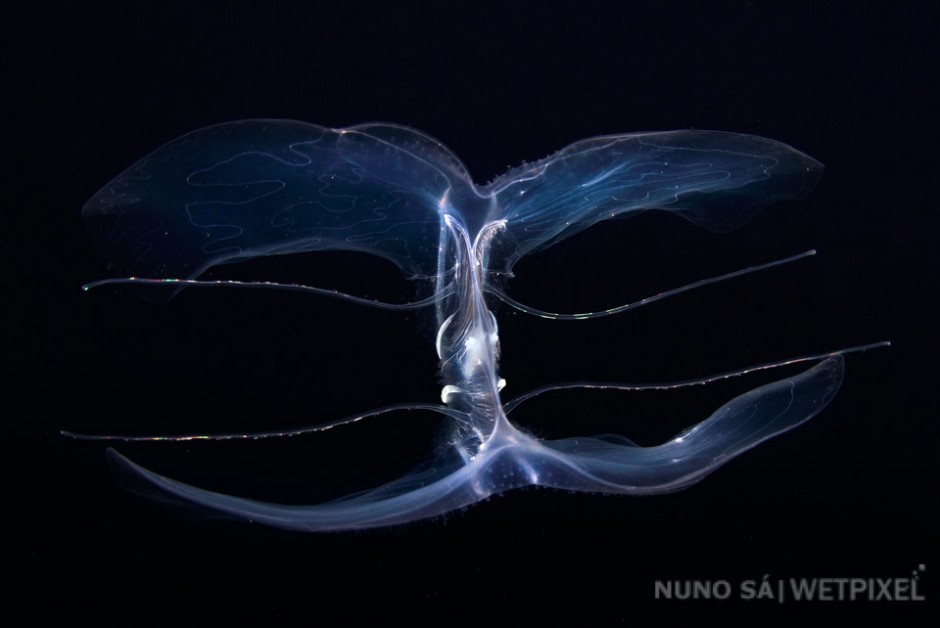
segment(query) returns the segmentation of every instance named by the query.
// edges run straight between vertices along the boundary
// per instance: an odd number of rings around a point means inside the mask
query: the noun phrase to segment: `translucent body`
[[[506,412],[524,399],[504,405],[500,398],[498,323],[485,302],[488,291],[523,309],[492,285],[494,274],[509,273],[518,259],[608,218],[651,209],[669,210],[712,230],[737,227],[764,204],[807,194],[818,180],[823,166],[787,145],[759,137],[707,131],[686,131],[605,136],[578,142],[542,160],[510,171],[484,187],[474,184],[461,162],[435,139],[405,127],[376,123],[335,130],[293,121],[249,120],[215,126],[186,135],[144,158],[96,194],[85,206],[83,214],[99,248],[121,274],[135,278],[145,296],[164,300],[211,266],[260,256],[334,249],[363,251],[390,259],[411,277],[430,283],[433,295],[418,304],[436,307],[443,406],[421,405],[440,412],[450,424],[446,445],[434,464],[387,485],[347,498],[308,507],[270,504],[204,490],[152,473],[110,450],[112,464],[145,491],[183,500],[226,514],[286,528],[325,531],[393,525],[439,515],[511,489],[535,485],[569,490],[627,494],[667,492],[688,486],[747,449],[814,416],[832,399],[842,380],[843,362],[838,352],[815,357],[816,364],[802,373],[755,389],[730,401],[709,417],[661,445],[643,448],[617,436],[540,440],[514,427]]]

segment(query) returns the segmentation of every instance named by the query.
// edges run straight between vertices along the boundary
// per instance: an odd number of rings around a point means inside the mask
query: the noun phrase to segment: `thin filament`
[[[599,318],[616,314],[648,304],[695,289],[741,276],[785,264],[815,255],[816,251],[812,249],[795,255],[766,263],[742,269],[718,276],[704,279],[676,288],[668,290],[634,302],[601,311],[571,314],[566,314],[549,312],[530,307],[517,301],[498,288],[487,286],[487,290],[512,307],[526,313],[553,320],[582,320]]]
[[[669,390],[699,385],[703,385],[748,374],[805,362],[818,361],[831,357],[891,346],[890,340],[845,348],[823,353],[775,361],[726,372],[706,377],[666,383],[633,384],[609,382],[570,382],[547,385],[532,390],[504,404],[504,411],[507,415],[522,403],[536,396],[551,391],[571,389],[592,389],[634,391]]]
[[[234,288],[273,289],[309,293],[336,298],[363,305],[389,310],[408,310],[419,309],[436,303],[449,296],[452,291],[450,287],[425,299],[408,303],[390,303],[356,296],[334,290],[304,285],[264,281],[214,280],[203,280],[174,278],[162,279],[133,277],[113,278],[94,281],[81,286],[84,291],[106,285],[116,285],[131,284],[187,286],[206,288]]]

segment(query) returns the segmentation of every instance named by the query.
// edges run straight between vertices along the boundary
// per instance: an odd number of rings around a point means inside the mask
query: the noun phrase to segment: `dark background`
[[[909,622],[935,612],[937,555],[936,250],[935,184],[938,98],[937,14],[923,1],[886,6],[807,2],[647,3],[127,3],[95,6],[65,2],[33,5],[28,14],[6,7],[4,114],[8,227],[2,232],[6,360],[2,559],[8,608],[123,625],[210,619],[234,625],[310,624],[356,617],[402,617],[448,625],[549,617],[646,625],[685,617],[716,621],[750,615],[766,624],[821,613],[842,617],[881,615]],[[768,136],[795,146],[827,164],[822,184],[806,201],[769,208],[742,230],[718,236],[657,213],[600,225],[517,266],[511,293],[531,306],[560,311],[600,310],[706,277],[816,247],[817,257],[599,321],[553,322],[499,309],[507,398],[544,383],[570,380],[671,381],[888,338],[892,348],[848,356],[845,384],[832,405],[811,422],[736,459],[685,493],[649,498],[606,497],[535,490],[515,491],[445,518],[365,533],[297,534],[235,522],[197,521],[120,490],[108,472],[102,444],[62,440],[59,429],[100,433],[251,431],[311,424],[390,403],[439,399],[431,320],[370,309],[314,297],[280,292],[191,290],[164,307],[146,303],[115,287],[82,294],[80,285],[108,275],[79,218],[84,200],[137,159],[173,137],[213,123],[254,117],[288,117],[338,127],[376,119],[411,125],[440,139],[466,163],[478,183],[586,137],[617,132],[709,128]],[[439,419],[416,412],[379,417],[339,432],[279,442],[123,445],[119,451],[173,478],[263,499],[309,504],[390,480],[408,470],[431,449]],[[548,438],[619,431],[645,445],[662,441],[762,380],[744,379],[679,393],[556,393],[521,407],[513,418]],[[654,600],[654,580],[816,577],[905,577],[921,563],[927,603],[797,603]],[[223,269],[221,277],[284,279],[404,301],[414,289],[383,261],[327,254]]]

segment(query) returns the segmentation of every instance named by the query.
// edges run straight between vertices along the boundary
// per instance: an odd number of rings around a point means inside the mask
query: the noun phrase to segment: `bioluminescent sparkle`
[[[365,124],[336,130],[294,121],[249,120],[211,126],[176,139],[133,165],[89,200],[82,213],[97,245],[122,278],[95,283],[129,283],[159,292],[164,301],[188,285],[271,287],[300,290],[390,309],[434,307],[443,403],[400,404],[289,432],[276,431],[251,437],[318,431],[387,412],[416,407],[439,412],[449,431],[432,464],[391,483],[339,500],[308,506],[272,504],[204,490],[154,473],[109,450],[112,463],[154,492],[236,517],[290,529],[328,531],[388,526],[440,515],[518,487],[539,486],[576,491],[625,494],[663,493],[685,488],[746,450],[815,416],[832,400],[843,378],[843,353],[888,344],[879,343],[757,366],[700,380],[648,387],[679,387],[800,362],[811,365],[804,372],[758,387],[729,401],[708,417],[658,446],[640,447],[620,435],[541,440],[516,427],[509,417],[527,399],[547,391],[591,383],[549,385],[504,403],[501,399],[498,323],[488,304],[495,297],[527,313],[553,318],[592,318],[614,314],[665,296],[810,255],[810,251],[669,291],[637,303],[590,314],[558,314],[539,311],[511,299],[498,279],[509,276],[517,260],[607,219],[652,209],[666,210],[711,230],[726,230],[741,225],[763,205],[808,195],[821,175],[822,165],[785,144],[759,137],[708,130],[613,135],[581,140],[542,160],[515,168],[483,187],[474,183],[461,161],[437,140],[410,128],[389,124]],[[317,287],[198,280],[208,268],[266,255],[349,249],[387,258],[427,289],[428,297],[409,304],[383,304]],[[182,440],[196,438],[244,438],[248,435],[155,437],[81,437],[117,440]],[[645,386],[606,383],[602,386],[635,390]]]

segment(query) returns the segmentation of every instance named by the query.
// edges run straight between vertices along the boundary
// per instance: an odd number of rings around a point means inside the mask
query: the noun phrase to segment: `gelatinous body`
[[[410,276],[431,286],[431,296],[418,304],[435,306],[443,405],[420,405],[440,412],[449,423],[449,435],[436,463],[387,485],[351,497],[312,506],[277,505],[211,492],[152,473],[110,450],[112,463],[154,491],[235,516],[284,528],[327,531],[393,525],[439,515],[517,487],[542,486],[577,491],[629,494],[668,492],[690,485],[743,451],[816,415],[833,397],[843,377],[841,352],[812,357],[814,365],[804,372],[755,389],[729,401],[709,417],[661,445],[645,448],[615,436],[540,440],[512,425],[506,414],[523,400],[502,403],[497,321],[487,305],[488,292],[530,312],[553,317],[512,301],[493,281],[527,253],[552,244],[605,219],[651,209],[667,210],[714,231],[735,228],[768,202],[802,197],[812,189],[822,172],[820,163],[784,144],[759,137],[707,131],[626,134],[584,139],[542,160],[511,170],[486,186],[475,185],[461,162],[439,142],[415,130],[388,124],[368,124],[335,130],[293,121],[249,120],[210,127],[179,138],[144,158],[97,193],[82,212],[98,247],[125,278],[163,301],[212,266],[260,256],[335,249],[362,251],[388,258]]]

